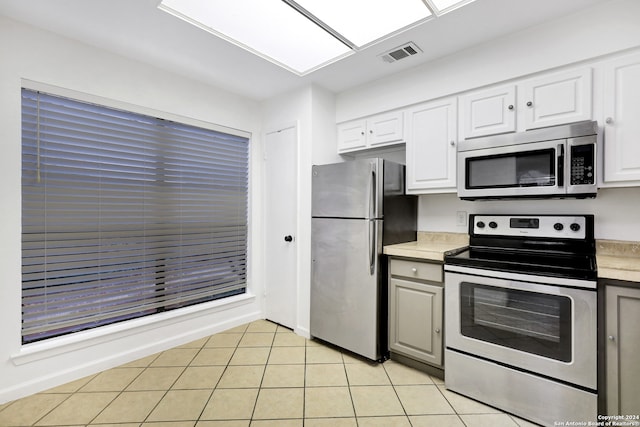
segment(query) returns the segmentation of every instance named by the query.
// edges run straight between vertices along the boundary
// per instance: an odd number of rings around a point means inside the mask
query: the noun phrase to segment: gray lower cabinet
[[[640,415],[640,284],[636,287],[606,286],[605,293],[606,351],[606,391],[607,411],[609,415]]]
[[[391,258],[389,264],[389,345],[392,356],[396,354],[442,368],[443,363],[443,264]]]

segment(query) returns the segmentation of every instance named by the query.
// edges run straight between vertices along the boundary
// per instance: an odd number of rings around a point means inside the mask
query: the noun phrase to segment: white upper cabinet
[[[546,74],[530,79],[469,92],[460,96],[460,120],[459,131],[463,139],[532,129],[592,119],[592,68],[580,68],[557,73]]]
[[[464,139],[503,133],[512,132],[516,131],[516,89],[515,85],[512,84],[471,92],[460,97],[460,131]]]
[[[604,183],[640,183],[640,52],[605,63],[604,68],[604,104],[602,121],[604,129]]]
[[[406,111],[407,130],[406,147],[406,157],[407,193],[414,194],[456,192],[456,116],[457,103],[455,96],[422,104],[411,108]]]
[[[362,119],[361,121],[349,122],[339,124],[337,129],[338,135],[338,153],[347,152],[366,148],[367,144],[366,131],[366,122]]]
[[[521,103],[525,113],[524,118],[525,130],[568,123],[592,119],[592,68],[581,68],[558,73],[549,74],[522,82],[522,98]]]
[[[342,123],[338,125],[338,153],[345,153],[404,142],[404,128],[403,111],[398,111],[374,116],[366,119],[359,120]]]

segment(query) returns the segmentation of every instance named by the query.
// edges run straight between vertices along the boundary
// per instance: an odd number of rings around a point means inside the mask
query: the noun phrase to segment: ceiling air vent
[[[416,46],[412,41],[402,46],[397,47],[389,51],[379,55],[382,59],[384,61],[388,63],[392,63],[400,60],[417,54],[422,52],[422,50]]]

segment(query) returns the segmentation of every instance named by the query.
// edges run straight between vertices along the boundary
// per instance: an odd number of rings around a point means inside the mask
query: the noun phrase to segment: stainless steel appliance
[[[557,126],[517,133],[470,139],[459,142],[457,150],[458,195],[461,199],[470,200],[496,198],[541,197],[573,197],[578,198],[595,197],[597,192],[596,167],[596,158],[597,122],[587,121],[572,124]]]
[[[530,215],[470,215],[470,247],[465,251],[445,257],[445,383],[447,388],[538,423],[552,426],[556,422],[576,421],[595,422],[597,415],[597,289],[593,215]]]
[[[417,223],[417,197],[405,195],[405,181],[404,166],[380,159],[362,159],[348,162],[312,167],[312,272],[311,284],[310,331],[312,336],[336,345],[373,360],[382,360],[387,354],[387,314],[386,263],[381,261],[383,244],[393,244],[415,240]]]

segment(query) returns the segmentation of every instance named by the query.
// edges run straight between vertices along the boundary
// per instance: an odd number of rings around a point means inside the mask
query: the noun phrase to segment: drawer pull
[[[415,273],[417,273],[417,268],[413,267],[415,268],[412,268],[412,272]]]

